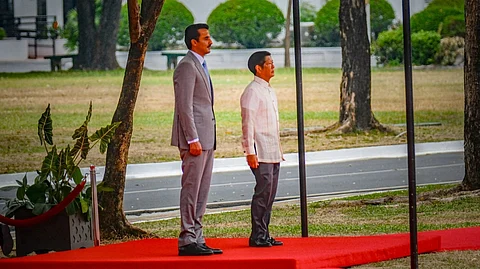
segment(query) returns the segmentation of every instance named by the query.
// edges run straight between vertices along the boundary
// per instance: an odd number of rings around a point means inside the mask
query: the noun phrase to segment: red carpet
[[[84,249],[17,258],[0,259],[0,268],[5,269],[13,268],[17,269],[30,268],[67,269],[102,268],[108,269],[139,268],[145,269],[156,268],[168,269],[172,268],[223,269],[261,268],[290,269],[338,268],[409,256],[409,234],[392,234],[392,235],[337,237],[281,238],[285,245],[281,247],[263,248],[251,248],[247,246],[248,240],[244,238],[227,239],[227,238],[208,239],[208,245],[224,249],[224,254],[202,257],[177,257],[177,239],[149,239]],[[480,250],[480,227],[423,232],[419,234],[418,239],[419,253],[435,252],[453,250]]]

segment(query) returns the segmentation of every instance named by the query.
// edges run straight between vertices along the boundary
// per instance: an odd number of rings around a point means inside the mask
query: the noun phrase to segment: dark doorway
[[[0,0],[0,27],[1,27],[6,31],[6,35],[7,37],[11,37],[15,36],[14,25],[14,15],[13,4],[13,0]]]
[[[66,25],[68,21],[68,14],[71,10],[76,9],[76,0],[63,0],[63,11],[64,21],[64,25]]]
[[[36,22],[37,38],[41,39],[45,39],[48,38],[48,33],[47,16],[47,5],[46,0],[37,0],[37,13]]]

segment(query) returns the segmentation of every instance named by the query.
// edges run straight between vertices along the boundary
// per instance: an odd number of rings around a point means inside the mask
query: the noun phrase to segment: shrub
[[[209,16],[207,21],[210,27],[210,32],[215,40],[228,44],[233,44],[237,43],[247,48],[260,48],[268,46],[279,34],[283,28],[285,19],[281,10],[274,4],[267,0],[228,0],[215,8]]]
[[[441,37],[438,33],[431,31],[421,31],[416,33],[412,34],[411,38],[412,48],[412,63],[415,65],[426,65],[434,63],[435,56],[439,50]]]
[[[446,38],[442,38],[440,42],[440,47],[438,52],[435,57],[435,63],[443,65],[451,65],[458,64],[458,62],[463,62],[465,42],[463,37],[448,37]]]
[[[315,22],[315,31],[312,36],[312,38],[318,46],[331,47],[340,46],[340,37],[339,14],[339,10],[340,4],[339,0],[330,0],[318,11]]]
[[[77,11],[74,9],[67,13],[67,21],[65,24],[63,29],[61,29],[60,33],[60,37],[64,38],[67,40],[64,46],[68,51],[75,51],[78,45],[78,34],[79,36],[78,30],[77,15]]]
[[[442,23],[441,32],[442,37],[452,37],[456,36],[465,37],[465,19],[464,15],[456,15],[452,16],[447,16]]]
[[[379,63],[392,66],[397,65],[403,62],[403,28],[398,28],[398,29],[387,31],[380,33],[378,37],[373,46],[373,54],[377,56]]]
[[[318,11],[315,23],[315,31],[313,34],[313,38],[318,46],[325,46],[329,47],[336,46],[340,46],[340,35],[339,14],[340,0],[330,0]],[[392,24],[395,18],[395,14],[393,9],[387,0],[370,0],[371,35],[374,41],[379,34],[379,33],[387,30]]]
[[[392,30],[380,33],[380,34],[373,47],[373,52],[378,58],[379,63],[386,65],[397,65],[403,62],[403,29],[399,28],[399,29]],[[420,31],[420,32],[412,34],[411,38],[412,50],[412,63],[415,65],[426,65],[434,63],[436,54],[440,47],[440,35],[435,32]]]
[[[436,6],[430,7],[430,6],[420,12],[415,14],[411,18],[411,29],[412,33],[422,31],[434,31],[440,33],[441,29],[441,25],[442,25],[446,17],[451,16],[464,16],[463,10],[457,8],[449,7]]]
[[[314,22],[315,20],[317,11],[316,11],[314,6],[311,4],[307,2],[302,2],[300,5],[300,21],[303,22]]]
[[[383,0],[372,0],[370,5],[371,29],[372,39],[375,40],[381,32],[388,30],[392,24],[395,18],[395,12],[391,5],[387,1]]]
[[[4,28],[0,27],[0,40],[3,40],[6,36],[6,30],[5,32]]]
[[[465,0],[435,0],[431,1],[427,8],[439,6],[444,7],[453,7],[461,9],[464,9],[464,6]]]
[[[168,48],[175,48],[178,44],[182,42],[185,28],[194,22],[193,14],[181,3],[176,0],[166,0],[163,6],[154,31],[149,41],[149,50],[162,50]],[[129,46],[130,42],[128,19],[128,6],[124,5],[122,8],[118,39],[117,41],[120,46]]]

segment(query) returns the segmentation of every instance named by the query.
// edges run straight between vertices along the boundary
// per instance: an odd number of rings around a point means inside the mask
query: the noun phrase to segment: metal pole
[[[90,169],[90,176],[92,203],[92,230],[94,246],[99,246],[100,244],[100,231],[99,226],[98,205],[97,194],[96,177],[96,173],[95,166],[91,164]]]
[[[302,237],[308,237],[308,225],[307,210],[306,187],[305,157],[304,134],[304,124],[302,84],[301,44],[300,15],[299,0],[293,0],[293,15],[294,37],[295,66],[296,76],[296,83],[297,115],[298,145],[299,169],[300,193],[301,215]]]
[[[410,239],[411,263],[411,268],[418,268],[418,253],[417,230],[416,194],[416,180],[415,157],[414,126],[413,99],[412,74],[411,38],[410,25],[410,5],[409,0],[403,0],[403,26],[404,48],[404,63],[405,75],[406,97],[406,110],[407,132],[408,162],[408,171],[409,207]]]

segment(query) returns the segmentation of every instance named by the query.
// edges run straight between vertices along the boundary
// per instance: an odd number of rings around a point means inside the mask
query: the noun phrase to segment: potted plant
[[[81,126],[74,131],[72,137],[75,142],[73,147],[68,146],[60,150],[53,142],[53,126],[50,111],[50,103],[38,121],[38,137],[46,152],[42,165],[35,178],[33,184],[29,184],[25,175],[22,181],[16,181],[19,185],[17,190],[16,197],[6,203],[8,211],[5,215],[19,219],[26,219],[43,214],[64,200],[84,178],[79,165],[85,159],[92,148],[99,144],[100,153],[104,154],[114,133],[120,122],[115,122],[97,130],[92,135],[88,135],[88,124],[91,118],[92,110],[91,102],[86,118]],[[17,256],[23,256],[33,251],[41,253],[53,250],[57,251],[93,246],[90,221],[91,215],[91,188],[87,186],[61,213],[39,224],[27,227],[17,227],[15,231]],[[98,191],[106,191],[101,182],[98,186]]]

